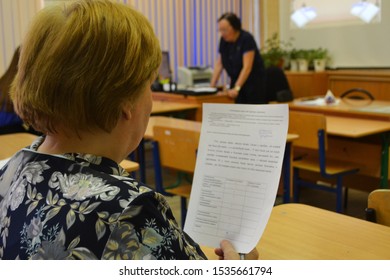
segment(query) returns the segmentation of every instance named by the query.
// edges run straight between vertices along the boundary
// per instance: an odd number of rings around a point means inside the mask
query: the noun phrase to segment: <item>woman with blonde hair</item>
[[[178,225],[164,197],[129,176],[118,164],[137,147],[145,132],[152,106],[150,86],[154,80],[161,61],[161,52],[158,41],[145,17],[130,7],[105,0],[81,0],[66,7],[49,7],[38,13],[22,45],[18,72],[11,92],[16,110],[23,120],[45,134],[29,147],[18,152],[0,172],[0,237],[0,259],[205,259],[204,255],[200,248]],[[239,257],[229,242],[223,242],[216,252],[221,258],[234,259]]]

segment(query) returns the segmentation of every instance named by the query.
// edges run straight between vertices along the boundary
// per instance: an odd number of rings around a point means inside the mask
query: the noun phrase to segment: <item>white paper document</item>
[[[288,126],[288,104],[260,105],[222,104],[203,104],[203,119],[192,190],[184,230],[199,244],[212,247],[218,247],[221,240],[226,239],[231,241],[239,253],[248,253],[256,246],[265,228],[274,204],[279,183],[286,142]]]
[[[0,169],[7,164],[10,159],[11,158],[5,158],[7,159],[0,160]]]

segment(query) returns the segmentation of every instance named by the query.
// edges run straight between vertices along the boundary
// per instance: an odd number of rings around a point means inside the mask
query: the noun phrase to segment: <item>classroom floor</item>
[[[334,193],[302,188],[301,192],[300,203],[302,203],[333,211],[335,211],[336,207],[336,196]],[[348,204],[344,214],[361,219],[365,219],[365,213],[364,211],[367,205],[368,192],[351,189],[349,189],[348,198]],[[153,188],[154,186],[154,173],[151,153],[150,149],[146,149],[146,177],[147,185]],[[180,205],[180,201],[179,197],[168,197],[167,199],[179,224],[181,224]],[[168,170],[163,173],[165,186],[173,182],[176,178],[174,173]],[[282,204],[282,197],[278,196],[275,201],[275,205]]]

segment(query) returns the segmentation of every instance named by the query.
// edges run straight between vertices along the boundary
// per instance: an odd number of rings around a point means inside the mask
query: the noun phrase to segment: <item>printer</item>
[[[210,86],[210,84],[213,72],[213,69],[209,67],[193,66],[191,67],[178,67],[178,81],[177,83],[179,88],[196,87],[206,87]]]

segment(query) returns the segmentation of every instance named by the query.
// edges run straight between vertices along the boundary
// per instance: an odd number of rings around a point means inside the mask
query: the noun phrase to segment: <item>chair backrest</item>
[[[340,95],[340,98],[345,98],[361,100],[368,99],[372,101],[374,100],[374,98],[372,94],[368,91],[364,89],[360,88],[353,88],[346,91]]]
[[[390,189],[378,189],[371,192],[368,197],[368,208],[374,209],[375,210],[376,222],[383,225],[390,226]]]
[[[293,100],[293,95],[290,88],[287,78],[284,72],[280,67],[275,66],[271,66],[266,69],[266,86],[267,102],[274,101],[283,102],[287,102]]]
[[[193,173],[195,169],[196,157],[200,135],[200,131],[196,131],[188,129],[167,127],[157,125],[153,127],[154,135],[154,140],[158,141],[160,156],[160,161],[162,166],[167,167],[186,172]]]
[[[321,114],[304,112],[290,111],[289,114],[289,127],[288,132],[294,134],[298,134],[299,138],[294,141],[294,147],[298,147],[312,149],[319,149],[319,143],[318,136],[319,130],[323,130],[325,134],[325,150],[327,146],[326,135],[326,120],[325,115]]]

